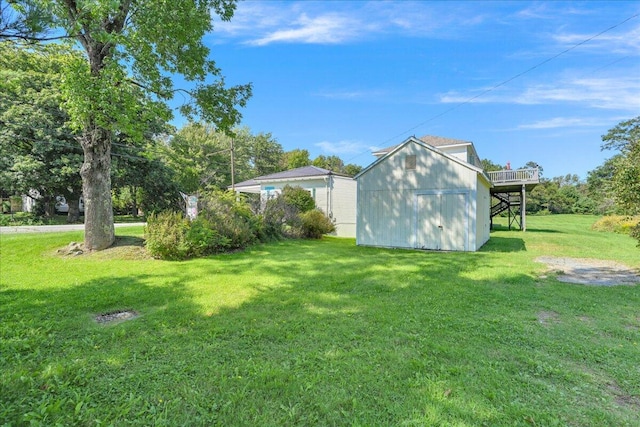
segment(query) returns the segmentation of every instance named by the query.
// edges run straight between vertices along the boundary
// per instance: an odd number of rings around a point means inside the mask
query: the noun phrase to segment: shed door
[[[425,249],[446,250],[466,250],[466,225],[467,221],[466,194],[462,193],[439,193],[435,194],[425,194],[417,195],[416,212],[416,247]]]

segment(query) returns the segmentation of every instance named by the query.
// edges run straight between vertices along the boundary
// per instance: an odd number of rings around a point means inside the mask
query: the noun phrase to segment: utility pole
[[[235,186],[234,167],[234,140],[232,137],[231,142],[231,188],[234,193],[235,191]]]

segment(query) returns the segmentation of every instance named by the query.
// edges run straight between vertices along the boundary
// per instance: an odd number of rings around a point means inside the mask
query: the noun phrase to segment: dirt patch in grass
[[[635,285],[640,283],[640,274],[635,270],[625,265],[612,261],[590,259],[570,258],[566,258],[546,256],[537,257],[535,261],[546,264],[549,269],[558,273],[557,279],[563,282],[599,286]]]
[[[614,397],[616,404],[620,406],[629,408],[640,412],[640,398],[636,396],[629,395],[622,390],[619,385],[613,382],[606,385],[609,391]]]
[[[72,242],[68,245],[56,251],[57,254],[63,256],[90,256],[99,259],[139,260],[153,259],[148,253],[144,245],[144,239],[132,236],[117,236],[114,244],[110,247],[101,251],[88,253],[84,249],[84,244],[79,242]]]
[[[545,326],[548,325],[559,322],[559,315],[557,312],[551,311],[541,311],[537,313],[537,318],[538,322]]]

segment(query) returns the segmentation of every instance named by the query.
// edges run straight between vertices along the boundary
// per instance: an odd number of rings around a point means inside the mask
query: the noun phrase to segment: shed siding
[[[490,236],[490,210],[491,198],[489,185],[478,176],[477,185],[477,194],[476,198],[477,202],[476,221],[476,236],[475,240],[476,242],[475,249],[477,250],[489,240]]]
[[[418,194],[463,194],[464,203],[460,202],[460,196],[440,196],[439,203],[443,203],[444,215],[451,222],[448,226],[462,231],[462,237],[445,236],[443,247],[429,247],[429,249],[473,250],[477,248],[476,212],[477,208],[476,198],[477,172],[411,141],[358,177],[357,224],[357,244],[363,245],[412,248],[425,246],[417,240],[424,239],[424,232],[418,232],[418,227],[424,226],[423,215],[418,217],[418,203],[426,203],[423,208],[428,209],[432,202],[418,202]],[[405,160],[408,155],[416,155],[416,170],[406,170]]]

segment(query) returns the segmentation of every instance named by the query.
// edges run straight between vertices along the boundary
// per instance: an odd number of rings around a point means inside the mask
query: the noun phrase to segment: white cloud
[[[336,142],[324,141],[316,143],[315,146],[319,147],[323,152],[333,155],[342,155],[359,154],[365,151],[369,151],[373,148],[359,141],[344,140]]]
[[[590,117],[586,118],[570,117],[558,117],[550,119],[539,121],[532,123],[519,125],[517,129],[549,129],[575,127],[598,127],[612,123],[611,121],[606,121],[601,118],[594,118]]]
[[[482,94],[488,88],[481,88],[465,93],[457,91],[450,91],[439,96],[440,103],[507,103],[528,105],[533,104],[549,104],[568,103],[579,104],[583,107],[636,111],[640,110],[640,75],[627,75],[617,78],[573,78],[559,79],[553,84],[534,84],[519,92],[508,88],[501,88]]]
[[[579,49],[582,51],[586,50],[593,51],[600,51],[607,54],[617,54],[636,55],[640,53],[640,25],[638,25],[628,30],[614,29],[596,37],[596,34],[574,33],[570,33],[566,32],[553,35],[552,39],[565,47],[574,46],[587,40],[588,41],[580,45]]]
[[[290,28],[276,30],[268,33],[263,36],[247,43],[252,45],[261,46],[276,42],[318,44],[333,44],[351,40],[356,38],[363,27],[361,23],[349,17],[334,13],[309,18],[305,13],[301,15]]]
[[[214,15],[215,37],[238,38],[248,45],[263,46],[274,43],[331,44],[344,43],[384,34],[394,33],[414,37],[433,37],[444,38],[463,33],[467,28],[485,23],[486,16],[484,12],[476,12],[475,8],[422,2],[278,2],[274,1],[266,2],[247,1],[238,3],[233,19],[225,23]]]

